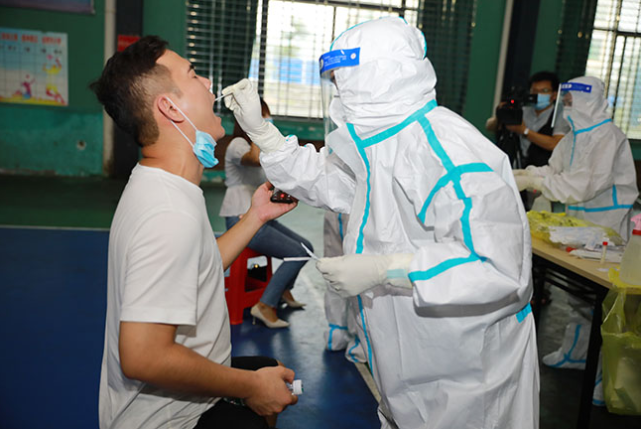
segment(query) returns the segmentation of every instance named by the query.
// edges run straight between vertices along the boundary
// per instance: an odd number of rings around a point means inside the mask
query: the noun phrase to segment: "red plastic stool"
[[[231,325],[241,324],[243,321],[243,312],[245,308],[251,307],[259,301],[272,276],[272,267],[271,258],[254,251],[246,247],[232,264],[229,269],[229,273],[225,278],[225,293],[230,320]],[[267,257],[266,276],[266,280],[261,280],[248,275],[248,267],[247,260],[263,256]]]

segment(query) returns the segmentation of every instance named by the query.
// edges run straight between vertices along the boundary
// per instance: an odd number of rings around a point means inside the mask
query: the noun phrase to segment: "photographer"
[[[546,165],[553,149],[565,134],[570,131],[570,127],[562,115],[562,106],[559,105],[555,113],[555,108],[559,79],[555,73],[542,71],[531,76],[529,83],[531,96],[537,96],[532,105],[526,105],[522,107],[522,123],[513,125],[500,124],[496,117],[491,118],[486,125],[487,129],[493,131],[504,128],[518,136],[520,141],[520,162],[516,164],[516,168],[524,168],[530,165],[539,166]],[[556,116],[556,120],[552,128],[553,117]],[[503,106],[503,102],[499,108]]]

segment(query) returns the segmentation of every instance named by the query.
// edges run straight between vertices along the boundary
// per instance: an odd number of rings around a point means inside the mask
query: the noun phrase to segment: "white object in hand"
[[[305,244],[301,242],[301,244],[304,249],[308,254],[310,257],[316,260],[317,260],[321,259],[311,251]]]
[[[239,124],[253,142],[265,153],[277,151],[284,143],[285,139],[275,126],[271,123],[264,120],[262,116],[262,108],[258,93],[249,80],[245,78],[233,85],[227,87],[222,90],[222,94],[225,98],[225,105],[232,111]],[[233,95],[233,97],[226,97],[228,95]]]
[[[310,249],[305,246],[305,244],[301,243],[302,246],[309,256],[307,257],[287,257],[283,258],[284,263],[285,262],[294,261],[307,261],[311,259],[319,260],[319,257],[313,253]]]
[[[291,383],[286,383],[286,384],[288,388],[292,393],[292,394],[297,396],[302,394],[303,393],[302,380],[299,379],[295,380],[290,384]]]

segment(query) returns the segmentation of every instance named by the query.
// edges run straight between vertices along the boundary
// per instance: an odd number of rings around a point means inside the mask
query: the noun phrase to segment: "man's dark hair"
[[[547,81],[551,81],[552,91],[557,91],[559,84],[559,79],[556,73],[548,71],[541,71],[536,73],[531,76],[528,83],[529,87],[536,82]]]
[[[121,52],[117,52],[108,60],[99,79],[91,84],[90,88],[96,93],[98,99],[107,112],[117,125],[130,135],[142,146],[154,143],[158,136],[158,128],[153,116],[152,103],[157,94],[163,91],[171,90],[178,91],[171,79],[170,71],[165,67],[155,62],[166,52],[168,42],[156,36],[145,36]]]

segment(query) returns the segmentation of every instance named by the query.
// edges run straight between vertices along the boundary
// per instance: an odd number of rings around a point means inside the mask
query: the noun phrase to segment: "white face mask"
[[[339,127],[345,126],[346,121],[345,116],[344,108],[339,98],[334,98],[329,105],[329,116],[332,121]]]
[[[193,123],[171,99],[167,98],[167,99],[183,116],[187,121],[196,131],[196,140],[194,144],[191,141],[175,123],[172,119],[171,121],[174,126],[191,145],[194,154],[204,167],[209,168],[216,166],[219,162],[215,157],[214,153],[215,147],[217,143],[213,137],[209,133],[199,130]]]

